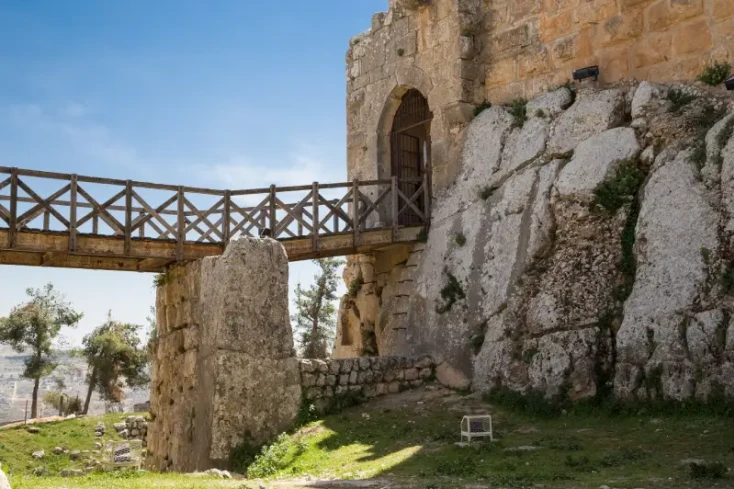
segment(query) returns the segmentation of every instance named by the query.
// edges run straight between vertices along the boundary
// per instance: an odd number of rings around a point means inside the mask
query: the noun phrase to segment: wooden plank
[[[9,220],[10,212],[6,207],[1,204],[0,205],[0,219],[1,219],[8,224],[9,224]]]
[[[276,225],[277,221],[276,217],[276,188],[275,184],[270,186],[269,201],[269,219],[270,235],[273,239],[277,239],[276,230]]]
[[[20,179],[17,179],[17,185],[36,201],[39,205],[35,206],[39,209],[42,207],[46,209],[68,229],[70,225],[68,220],[64,217],[45,200],[41,197]],[[32,208],[17,219],[18,227],[24,227],[30,215],[32,215],[36,208]],[[61,195],[69,190],[69,184],[53,194],[57,196]],[[40,211],[36,215],[40,215]]]
[[[364,194],[360,192],[361,195],[364,200],[368,204],[365,210],[361,214],[359,223],[360,225],[364,224],[369,216],[373,211],[377,213],[377,207],[385,198],[387,196],[391,194],[392,188],[391,186],[388,186],[378,197],[374,202],[370,202],[368,198]]]
[[[402,214],[409,206],[416,213],[421,220],[425,222],[425,217],[423,213],[413,202],[421,195],[422,191],[422,187],[419,187],[415,194],[409,199],[403,192],[398,189],[399,196],[402,198],[406,205],[402,207],[398,213],[398,215]]]
[[[43,230],[48,231],[50,228],[50,213],[46,211],[45,213],[44,211],[43,222]]]
[[[132,230],[151,222],[155,219],[169,231],[167,232],[174,236],[177,235],[177,230],[166,221],[160,214],[160,210],[168,207],[179,198],[178,194],[174,195],[154,209],[132,189],[132,195],[134,197],[147,213],[143,218],[138,217],[131,225]],[[167,236],[160,236],[161,238],[165,238]]]
[[[360,229],[359,208],[360,199],[359,198],[359,180],[355,178],[353,181],[352,190],[352,219],[353,237],[353,241],[355,246],[359,246],[359,233]]]
[[[224,197],[218,201],[211,207],[203,213],[200,211],[184,196],[184,203],[194,214],[197,218],[193,223],[193,225],[197,225],[201,223],[207,226],[208,231],[204,233],[197,229],[197,230],[203,237],[208,236],[212,233],[219,237],[220,240],[224,241],[224,236],[218,228],[218,224],[212,224],[208,217],[210,215],[217,211],[224,202]],[[191,228],[189,224],[184,232],[185,234]]]
[[[124,225],[108,212],[107,209],[114,210],[112,204],[127,194],[128,190],[127,187],[116,194],[101,205],[88,193],[82,187],[78,185],[78,178],[77,181],[77,192],[85,198],[91,206],[93,210],[77,222],[77,227],[80,227],[91,219],[99,217],[114,231],[124,235]],[[127,211],[128,206],[122,206],[119,210]]]
[[[18,187],[17,183],[18,181],[17,168],[12,168],[11,173],[10,208],[9,224],[8,241],[7,239],[8,248],[14,248],[16,244],[17,230],[17,209]]]
[[[52,208],[52,203],[58,196],[62,195],[70,189],[70,184],[58,190],[47,199],[42,199],[43,203],[38,203],[37,199],[31,199],[36,205],[17,218],[17,224],[18,228],[22,228],[27,227],[28,224],[40,215],[44,213],[50,213],[50,209]],[[22,202],[23,199],[18,198],[18,202]],[[54,213],[55,217],[59,213]]]
[[[230,200],[231,198],[229,189],[224,194],[224,203],[222,219],[222,230],[223,242],[225,246],[229,243],[230,239]]]
[[[392,221],[391,226],[392,224],[393,233],[397,232],[398,227],[398,215],[399,217],[398,208],[398,181],[396,176],[392,177],[391,191],[392,203],[391,207]]]
[[[425,172],[423,175],[423,180],[424,204],[425,214],[424,223],[429,225],[431,212],[431,191],[429,179],[429,173]]]
[[[319,248],[319,222],[320,224],[319,215],[319,185],[317,181],[312,184],[312,195],[311,193],[312,201],[312,222],[314,223],[312,235],[312,251],[317,252]]]
[[[128,180],[125,185],[125,221],[124,238],[125,242],[124,246],[125,254],[128,255],[131,249],[132,231],[132,202],[133,196],[132,181]]]
[[[77,219],[77,175],[71,175],[70,190],[70,199],[71,203],[70,207],[69,228],[69,252],[73,253],[76,249]]]
[[[185,231],[184,200],[184,194],[183,187],[178,187],[178,197],[177,202],[178,206],[177,229],[177,259],[182,260],[184,255]]]

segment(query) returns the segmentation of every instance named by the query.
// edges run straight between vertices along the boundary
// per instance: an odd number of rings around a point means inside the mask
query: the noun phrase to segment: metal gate
[[[401,104],[395,116],[390,136],[391,156],[391,168],[392,176],[397,176],[401,192],[409,197],[414,196],[421,186],[424,173],[430,174],[428,157],[430,143],[429,126],[432,116],[426,98],[417,90],[411,89],[403,96]],[[413,226],[422,224],[422,218],[411,209],[407,208],[398,216],[398,225]],[[426,211],[426,196],[423,192],[414,203],[422,213]],[[413,135],[423,131],[423,138]]]

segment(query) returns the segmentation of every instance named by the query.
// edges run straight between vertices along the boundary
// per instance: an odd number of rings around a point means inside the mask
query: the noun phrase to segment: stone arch
[[[431,174],[431,147],[432,143],[431,128],[433,117],[428,99],[422,91],[409,85],[399,85],[388,96],[378,125],[377,158],[377,179],[389,179],[393,176],[416,178],[427,174],[430,188]],[[418,184],[404,183],[402,190],[407,196],[417,190]],[[417,223],[413,216],[406,214],[401,216],[401,224],[412,225]]]

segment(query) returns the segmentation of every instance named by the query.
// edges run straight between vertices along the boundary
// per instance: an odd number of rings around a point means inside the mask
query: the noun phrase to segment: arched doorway
[[[430,127],[433,116],[430,111],[427,99],[417,89],[410,89],[403,96],[399,107],[394,117],[390,134],[390,149],[391,175],[397,177],[401,191],[406,197],[410,198],[414,196],[422,184],[424,175],[430,176]],[[418,214],[408,206],[398,217],[398,224],[405,226],[421,225],[423,222]],[[426,195],[430,190],[430,180],[428,187],[414,203],[422,213],[426,211]]]

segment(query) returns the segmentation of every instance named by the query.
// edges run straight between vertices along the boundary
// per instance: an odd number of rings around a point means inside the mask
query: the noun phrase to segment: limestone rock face
[[[621,125],[625,112],[625,96],[621,90],[606,90],[597,92],[593,91],[582,91],[573,105],[559,117],[554,126],[548,148],[550,154],[561,155],[573,150],[581,142],[608,129]]]
[[[463,132],[464,148],[453,185],[433,197],[431,226],[426,243],[375,253],[369,260],[370,285],[363,285],[349,307],[350,323],[374,334],[379,355],[430,355],[438,361],[437,377],[478,390],[509,388],[520,391],[538,390],[549,396],[565,396],[573,400],[612,393],[626,400],[701,398],[734,394],[734,324],[731,320],[734,273],[734,108],[692,87],[673,87],[698,97],[681,106],[668,99],[671,87],[644,83],[623,89],[581,90],[572,105],[571,93],[564,88],[527,102],[528,119],[520,128],[506,108],[496,106],[482,112]],[[351,276],[368,260],[350,258]]]
[[[227,465],[232,448],[244,443],[256,447],[290,427],[296,416],[301,402],[300,372],[294,349],[288,313],[288,261],[282,245],[275,240],[243,238],[231,242],[222,256],[209,258],[170,270],[166,284],[158,289],[157,305],[159,336],[152,372],[151,403],[152,422],[149,426],[148,442],[154,467],[161,470],[192,471]]]
[[[556,187],[559,193],[563,197],[573,196],[577,198],[589,200],[593,197],[593,191],[599,184],[613,175],[620,161],[635,157],[640,153],[641,149],[634,130],[630,128],[615,128],[591,137],[578,145],[571,160],[563,169],[556,183]]]

